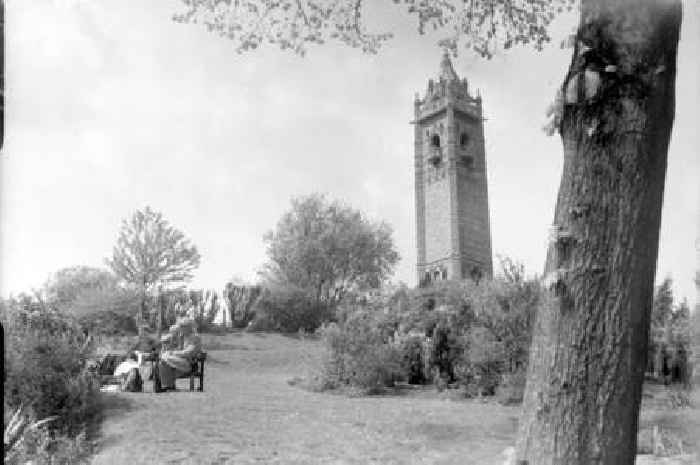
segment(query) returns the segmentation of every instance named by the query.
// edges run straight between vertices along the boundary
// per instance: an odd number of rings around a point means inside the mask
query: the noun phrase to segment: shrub
[[[86,267],[74,267],[61,270],[53,275],[45,285],[43,292],[48,306],[73,317],[80,323],[83,328],[94,334],[108,335],[133,334],[137,331],[134,319],[140,307],[140,295],[135,289],[119,285],[117,278],[108,271]]]
[[[525,279],[523,267],[507,259],[501,259],[502,273],[492,280],[482,280],[477,284],[471,281],[449,281],[437,282],[428,287],[417,289],[408,294],[408,309],[399,314],[401,332],[418,331],[431,337],[424,370],[425,376],[441,383],[456,381],[463,386],[469,395],[493,394],[503,374],[513,374],[526,369],[531,330],[534,313],[542,298],[541,289],[537,279]]]
[[[464,349],[461,339],[445,323],[441,322],[434,326],[427,356],[427,371],[432,374],[432,378],[447,383],[456,381],[455,370],[455,365],[462,355]]]
[[[479,284],[469,281],[444,281],[410,291],[402,287],[392,295],[382,294],[368,298],[347,299],[335,312],[336,324],[324,328],[324,335],[329,351],[324,378],[328,384],[368,384],[358,380],[383,378],[384,385],[400,378],[413,383],[433,382],[440,388],[456,381],[468,395],[493,395],[500,383],[504,383],[501,392],[504,401],[513,402],[521,397],[527,360],[534,311],[542,298],[540,285],[536,279],[525,279],[523,267],[503,259],[503,274],[493,280],[481,280]],[[400,362],[399,370],[393,365],[397,351]],[[368,372],[361,376],[356,374],[363,370]]]
[[[289,333],[303,331],[311,332],[319,328],[321,324],[331,318],[332,312],[327,305],[314,301],[303,289],[290,285],[273,284],[268,286],[262,293],[256,305],[254,318],[249,326],[249,330],[264,331],[277,331]]]
[[[147,297],[144,304],[147,309],[147,324],[151,330],[164,330],[176,323],[178,318],[189,317],[193,319],[198,331],[202,332],[210,330],[217,311],[222,304],[216,292],[212,290],[199,290],[183,288],[165,289],[160,288],[155,294]]]
[[[80,324],[92,334],[113,335],[133,335],[137,333],[137,327],[134,317],[116,312],[112,311],[98,311],[84,316],[79,320]]]
[[[336,388],[346,385],[362,389],[368,393],[378,392],[385,387],[393,386],[396,381],[406,377],[400,347],[386,338],[386,334],[381,329],[377,316],[359,309],[354,314],[348,315],[344,322],[340,324],[332,323],[321,327],[321,334],[328,354],[324,362],[322,385],[326,388]]]
[[[502,345],[488,329],[481,327],[474,327],[469,330],[463,339],[464,349],[461,356],[456,362],[455,375],[467,396],[493,395],[500,382],[504,366]]]
[[[256,313],[257,302],[262,292],[261,286],[255,285],[235,284],[229,281],[224,287],[223,297],[227,302],[233,327],[238,328],[245,328],[255,319]]]
[[[51,417],[37,421],[32,411],[19,408],[12,412],[5,409],[5,418],[10,420],[5,426],[4,437],[4,463],[10,465],[30,464],[41,465],[50,465],[82,463],[91,450],[91,445],[84,432],[72,437],[62,434],[55,434],[48,430],[49,424],[53,421]]]
[[[37,301],[26,297],[3,304],[2,319],[5,332],[5,382],[4,386],[5,408],[15,409],[21,405],[30,406],[37,418],[59,417],[50,424],[51,429],[74,436],[82,430],[86,422],[94,418],[99,409],[98,397],[99,385],[95,376],[88,372],[86,365],[86,338],[82,329],[73,318],[61,314]]]

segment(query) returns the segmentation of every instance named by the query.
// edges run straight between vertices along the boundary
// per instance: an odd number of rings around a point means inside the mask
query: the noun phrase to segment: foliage
[[[53,465],[83,463],[92,450],[92,444],[87,440],[85,432],[72,436],[50,431],[48,427],[55,417],[49,417],[38,421],[31,409],[26,409],[21,406],[12,411],[5,408],[5,418],[11,418],[5,426],[4,437],[4,463],[8,465],[32,464],[39,465]]]
[[[174,324],[178,318],[187,316],[193,319],[199,331],[209,330],[221,303],[217,294],[213,289],[201,290],[180,288],[172,289],[158,288],[154,294],[147,299],[147,305],[151,310],[148,323],[151,328],[166,328]]]
[[[199,266],[200,258],[197,248],[186,239],[183,233],[173,227],[166,221],[161,213],[153,211],[149,206],[143,210],[135,212],[131,218],[123,221],[120,233],[111,259],[106,261],[116,275],[125,281],[140,286],[144,291],[156,284],[165,285],[184,282],[191,279],[193,271]]]
[[[523,264],[518,264],[507,258],[501,258],[501,276],[479,288],[484,292],[480,295],[475,292],[472,296],[489,305],[483,304],[477,318],[480,324],[491,331],[497,339],[502,342],[505,360],[508,365],[507,370],[513,371],[527,364],[528,350],[531,338],[531,329],[534,322],[534,316],[542,297],[540,283],[535,279],[526,279]]]
[[[652,309],[652,315],[651,319],[653,328],[660,328],[664,326],[673,312],[673,306],[674,300],[672,290],[672,280],[667,277],[657,288],[655,294]]]
[[[322,195],[312,195],[292,200],[291,210],[285,213],[278,223],[276,229],[266,234],[265,239],[269,260],[265,274],[268,282],[285,286],[290,285],[304,290],[314,301],[331,306],[339,301],[349,290],[377,287],[386,279],[399,258],[394,246],[390,227],[384,223],[375,224],[367,220],[361,212],[336,202],[328,202]]]
[[[30,437],[48,423],[54,420],[55,416],[36,421],[31,415],[23,411],[23,406],[19,405],[12,414],[4,429],[4,459],[5,463],[16,463],[20,461],[20,455],[24,455],[26,444],[31,441]],[[6,419],[9,415],[4,415]]]
[[[433,329],[426,360],[430,377],[435,382],[442,382],[449,383],[456,381],[455,366],[462,355],[464,351],[462,340],[458,333],[440,321]]]
[[[700,303],[697,304],[695,310],[691,315],[690,320],[690,332],[692,344],[693,344],[691,348],[694,360],[694,364],[691,366],[693,383],[696,385],[700,382],[700,309]]]
[[[321,333],[327,353],[323,368],[323,385],[327,388],[336,388],[344,386],[359,388],[368,393],[375,393],[394,384],[397,380],[405,378],[405,365],[399,345],[394,344],[388,335],[385,315],[360,307],[355,307],[345,311],[345,318],[339,323],[331,323],[321,327]]]
[[[334,40],[370,53],[376,53],[383,43],[393,36],[390,32],[373,33],[367,30],[364,18],[373,13],[366,10],[370,2],[359,0],[284,0],[273,2],[262,0],[229,1],[183,0],[186,10],[173,16],[176,22],[203,24],[209,31],[233,41],[237,52],[255,50],[265,42],[278,45],[282,49],[304,55],[308,44],[322,44],[329,40]],[[409,14],[417,17],[419,33],[424,35],[426,28],[445,30],[446,34],[439,43],[456,53],[459,43],[485,57],[491,57],[494,49],[499,46],[507,49],[517,44],[531,44],[539,51],[550,39],[547,29],[554,17],[565,9],[572,10],[575,0],[474,0],[467,2],[460,0],[394,0],[394,4],[404,6]]]
[[[66,310],[75,316],[83,327],[94,334],[105,334],[109,335],[124,334],[134,334],[137,330],[134,317],[138,311],[140,298],[137,292],[132,288],[117,287],[88,289],[80,293],[76,299]]]
[[[255,304],[254,316],[248,329],[258,331],[276,331],[283,332],[314,331],[325,321],[330,320],[332,315],[328,307],[311,297],[305,289],[289,284],[283,285],[270,283],[262,292]]]
[[[690,324],[690,309],[686,300],[684,300],[675,307],[668,321],[669,327],[669,337],[668,343],[672,346],[682,348],[686,351],[690,350],[691,337]]]
[[[337,311],[335,324],[324,326],[322,331],[328,352],[324,378],[328,386],[353,385],[368,388],[380,385],[378,379],[387,384],[400,380],[414,383],[433,382],[439,387],[457,383],[470,396],[494,394],[501,383],[500,397],[516,403],[522,396],[533,312],[538,304],[541,290],[537,279],[525,279],[522,266],[502,260],[503,273],[492,281],[483,280],[478,284],[471,282],[438,282],[431,286],[410,291],[400,288],[396,292],[371,299],[346,300]]]
[[[58,417],[49,425],[53,430],[73,436],[79,433],[87,421],[91,420],[99,410],[98,395],[99,384],[93,375],[86,370],[86,358],[89,350],[84,332],[72,316],[66,315],[47,305],[42,301],[28,295],[3,302],[1,315],[5,334],[5,382],[4,387],[5,409],[15,409],[21,405],[30,407],[36,418]]]
[[[462,386],[467,396],[493,395],[497,386],[501,380],[501,376],[504,372],[505,358],[502,344],[493,333],[484,327],[475,326],[467,330],[462,340],[463,350],[460,357],[454,362],[455,366],[454,370],[460,385]]]
[[[400,350],[402,355],[403,371],[406,375],[406,381],[410,384],[424,384],[428,379],[426,375],[425,368],[427,361],[424,360],[425,355],[424,346],[424,338],[419,336],[414,335],[406,338],[401,342]]]
[[[43,293],[47,301],[61,310],[67,310],[85,291],[109,289],[115,288],[118,285],[116,276],[110,272],[103,269],[84,266],[75,266],[62,269],[52,274],[43,287]]]
[[[238,280],[232,280],[225,285],[223,296],[225,300],[230,314],[232,325],[238,328],[244,328],[255,319],[256,314],[257,304],[262,292],[262,286],[247,284]]]
[[[527,364],[528,350],[534,313],[540,301],[541,289],[538,280],[525,277],[523,266],[507,258],[501,258],[501,273],[492,280],[481,280],[478,284],[472,281],[435,283],[430,287],[416,290],[411,297],[408,311],[400,313],[402,330],[418,330],[428,336],[424,375],[429,379],[442,383],[456,383],[462,387],[467,395],[492,395],[502,379],[509,381],[514,374],[524,370]]]
[[[461,384],[485,377],[481,373],[491,373],[496,365],[498,374],[503,370],[513,372],[526,366],[534,314],[540,301],[541,289],[537,279],[525,279],[523,267],[506,258],[501,260],[501,274],[492,280],[483,280],[478,284],[470,281],[458,282],[438,282],[429,287],[415,290],[410,297],[408,311],[400,313],[402,331],[418,331],[432,337],[427,377],[432,377],[434,368],[449,381],[459,380]],[[484,358],[474,353],[476,349],[487,346],[497,361],[486,362]],[[474,337],[484,340],[469,343]],[[491,341],[498,346],[491,347]],[[475,365],[486,364],[480,368]]]
[[[667,360],[666,365],[672,365],[665,367],[667,372],[675,365],[680,371],[681,382],[690,382],[690,369],[689,356],[692,352],[691,341],[691,319],[689,306],[685,300],[675,305],[672,290],[672,282],[670,278],[666,278],[656,289],[652,309],[648,359],[648,369],[652,367],[657,374],[661,374],[665,377],[669,377],[669,373],[664,373],[664,360]],[[662,366],[654,366],[658,363]]]
[[[118,281],[117,277],[107,270],[82,266],[61,269],[50,276],[43,288],[43,294],[48,305],[76,318],[83,328],[94,334],[127,334],[136,332],[136,328],[133,318],[138,310],[139,297],[136,291],[131,287],[121,285]]]

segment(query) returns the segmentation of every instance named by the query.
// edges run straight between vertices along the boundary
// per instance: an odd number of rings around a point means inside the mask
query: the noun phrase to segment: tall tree
[[[120,233],[111,258],[106,261],[115,274],[127,282],[138,286],[142,293],[142,301],[139,319],[140,321],[146,311],[146,301],[148,294],[157,286],[168,286],[189,281],[194,270],[200,265],[200,255],[196,248],[183,233],[169,224],[162,214],[147,207],[145,209],[136,211],[130,219],[123,221]],[[142,329],[139,321],[139,332]]]
[[[655,295],[653,300],[651,320],[652,325],[664,326],[673,312],[673,306],[674,300],[672,288],[672,278],[666,278],[656,289]]]
[[[556,295],[540,309],[535,326],[517,452],[518,458],[533,464],[633,464],[635,458],[638,417],[646,359],[668,146],[674,118],[676,58],[681,16],[680,2],[668,0],[583,0],[573,58],[562,89],[563,97],[559,127],[564,147],[564,168],[555,211],[554,227],[545,269]]]
[[[391,272],[399,257],[395,250],[390,227],[384,223],[375,224],[369,221],[358,211],[337,202],[329,202],[321,195],[312,195],[292,200],[292,207],[279,221],[275,230],[266,234],[265,239],[269,261],[266,270],[268,278],[292,284],[307,291],[316,302],[331,303],[338,300],[350,288],[377,287]]]
[[[657,288],[653,299],[650,328],[647,367],[652,368],[653,373],[658,377],[662,376],[664,359],[664,355],[667,349],[670,335],[669,329],[672,316],[674,303],[672,289],[672,279],[666,278]]]
[[[564,148],[564,165],[545,270],[552,295],[541,305],[536,316],[525,395],[516,451],[518,464],[543,465],[553,464],[619,465],[634,464],[638,418],[648,340],[668,147],[675,111],[676,54],[682,15],[680,0],[580,0],[580,21],[574,39],[573,55],[557,101],[553,128],[560,133]],[[331,37],[372,52],[389,36],[367,33],[361,19],[362,0],[326,2],[320,0],[213,2],[206,0],[185,0],[187,11],[175,19],[204,23],[213,31],[238,42],[238,51],[253,49],[267,40],[303,54],[305,43],[320,43]],[[554,15],[572,2],[553,0],[407,0],[409,12],[418,15],[420,31],[426,25],[453,28],[443,45],[455,47],[460,36],[478,53],[489,57],[494,43],[507,47],[517,43],[530,43],[538,47],[549,40],[546,29]]]

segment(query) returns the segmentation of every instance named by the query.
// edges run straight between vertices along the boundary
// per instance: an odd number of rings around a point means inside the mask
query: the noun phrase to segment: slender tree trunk
[[[545,271],[550,296],[540,308],[535,321],[526,388],[516,451],[517,465],[632,465],[635,459],[638,418],[646,359],[668,146],[674,117],[676,57],[681,18],[680,0],[583,0],[574,55],[563,88],[563,106],[560,130],[564,147],[564,165]]]

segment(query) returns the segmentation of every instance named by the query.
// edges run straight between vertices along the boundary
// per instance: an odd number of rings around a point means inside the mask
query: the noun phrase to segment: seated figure
[[[133,368],[138,369],[142,364],[135,353],[129,353],[126,357],[126,359],[117,365],[114,372],[114,376],[117,377],[122,376],[122,377],[126,376],[129,371]]]
[[[163,346],[157,368],[160,380],[161,390],[165,391],[170,390],[175,390],[175,384],[177,377],[184,375],[190,372],[192,363],[197,355],[201,352],[201,342],[199,337],[196,332],[194,320],[190,319],[182,319],[172,326],[167,334],[163,335],[161,339]]]

